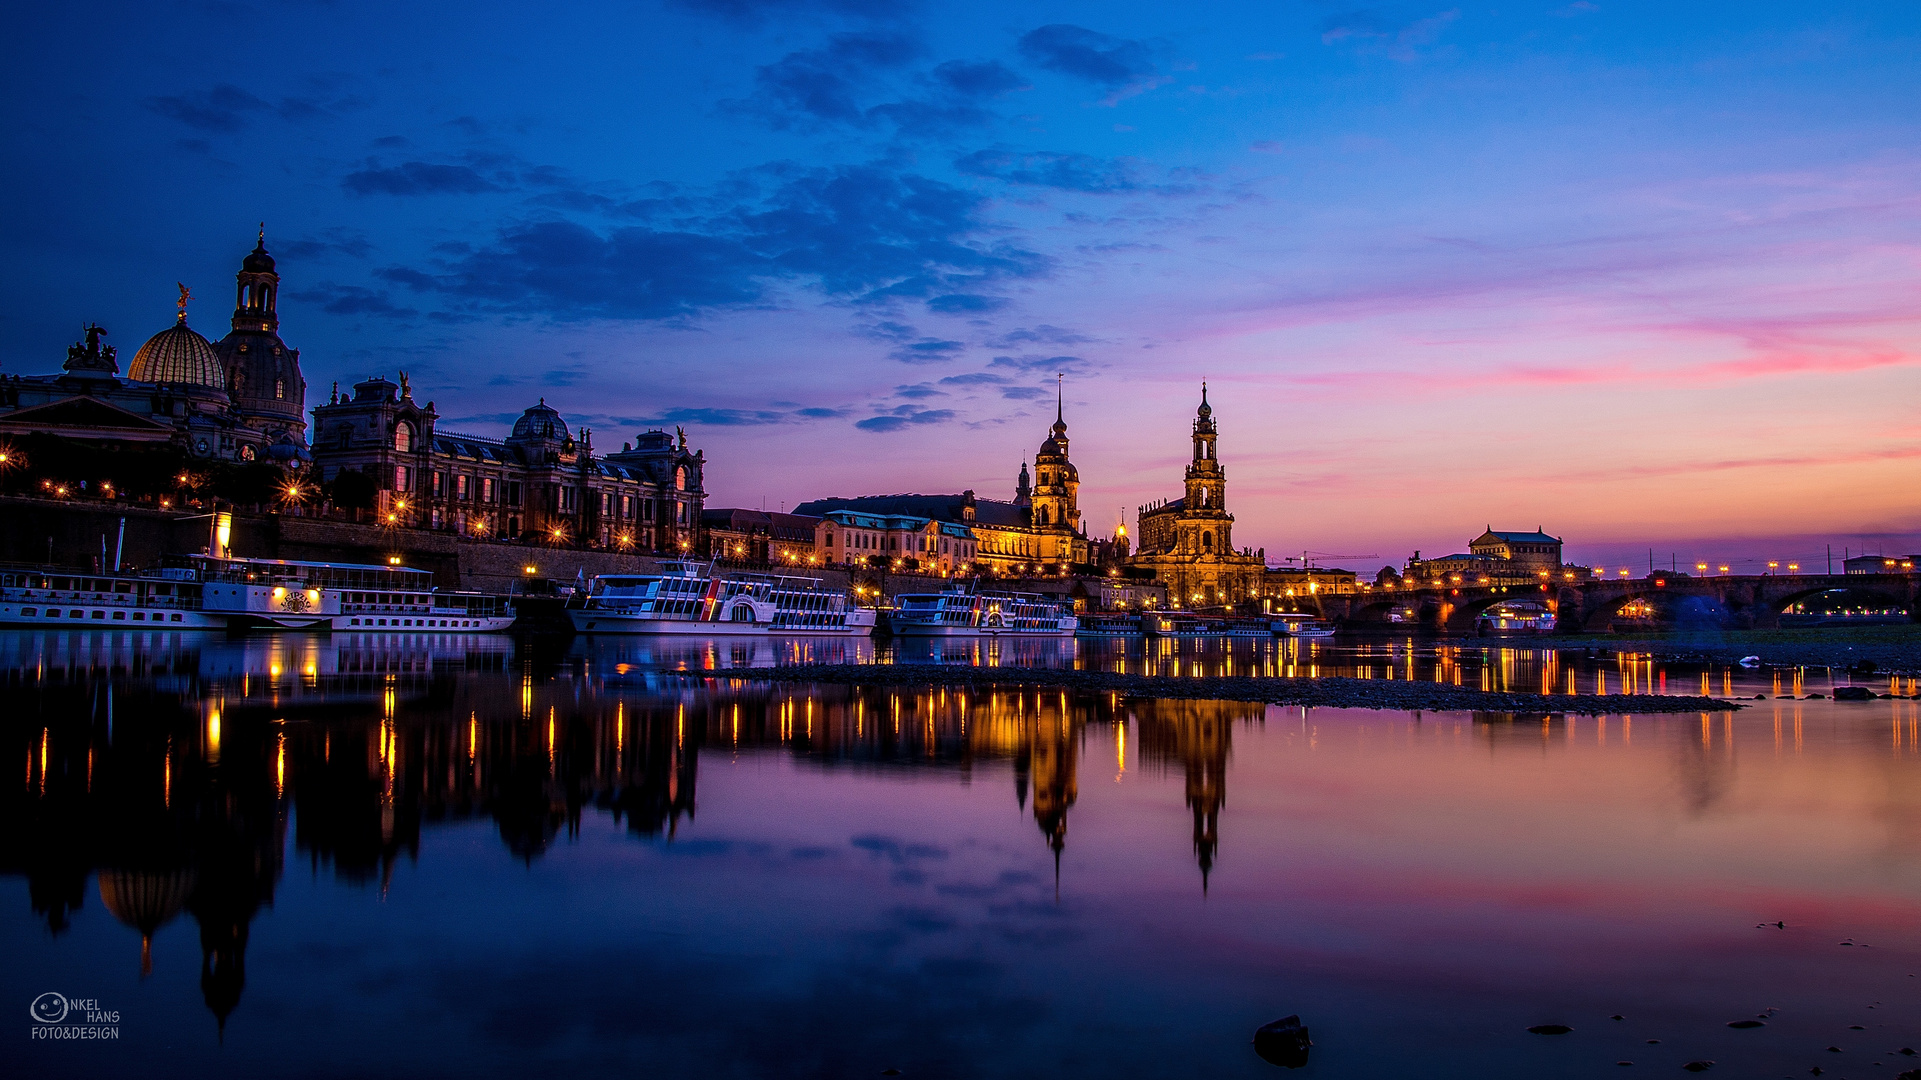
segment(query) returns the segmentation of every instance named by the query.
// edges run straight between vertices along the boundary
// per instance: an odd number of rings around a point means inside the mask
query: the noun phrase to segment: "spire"
[[[1204,420],[1210,417],[1212,411],[1207,396],[1207,383],[1203,379],[1202,390],[1202,399],[1197,411],[1197,415]]]

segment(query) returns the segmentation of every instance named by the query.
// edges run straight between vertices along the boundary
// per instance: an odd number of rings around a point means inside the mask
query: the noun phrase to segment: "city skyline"
[[[817,496],[972,489],[1002,499],[1045,430],[1055,377],[1064,371],[1088,533],[1106,536],[1136,506],[1175,495],[1201,379],[1212,384],[1240,546],[1340,554],[1357,570],[1458,549],[1483,528],[1543,528],[1568,540],[1570,559],[1610,566],[1809,557],[1827,544],[1908,554],[1921,545],[1921,517],[1909,493],[1916,457],[1916,161],[1912,151],[1917,15],[1894,5],[1661,10],[1645,5],[1550,4],[1503,14],[1437,7],[1217,9],[1202,23],[1147,7],[1074,6],[949,14],[930,6],[691,1],[529,24],[481,11],[459,25],[399,10],[387,36],[363,34],[369,11],[349,6],[249,13],[100,8],[34,12],[8,44],[9,146],[42,167],[10,175],[6,283],[17,311],[0,372],[50,372],[83,321],[104,321],[124,351],[170,322],[177,279],[194,288],[193,325],[208,333],[224,323],[223,285],[262,217],[284,278],[283,333],[301,351],[313,407],[327,384],[407,369],[453,427],[498,429],[541,396],[612,447],[647,427],[685,425],[712,454],[710,506],[789,506]],[[147,59],[174,49],[237,57],[265,42],[278,64],[188,69]],[[566,54],[577,81],[545,77]]]

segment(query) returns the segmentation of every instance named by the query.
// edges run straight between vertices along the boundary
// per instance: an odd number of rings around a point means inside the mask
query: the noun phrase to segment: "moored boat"
[[[823,588],[819,579],[775,574],[717,572],[713,565],[689,561],[666,561],[654,575],[601,575],[589,582],[584,592],[570,600],[566,611],[576,631],[587,633],[674,634],[716,637],[790,635],[868,636],[874,631],[875,611],[854,606],[846,592]]]
[[[896,636],[925,637],[1074,636],[1079,624],[1070,602],[1029,594],[978,593],[967,589],[939,593],[898,595],[889,623]]]

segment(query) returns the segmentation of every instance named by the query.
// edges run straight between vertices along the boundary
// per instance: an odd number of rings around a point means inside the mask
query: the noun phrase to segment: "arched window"
[[[276,379],[274,386],[274,397],[277,399],[285,399],[285,384],[284,379]]]
[[[676,490],[686,490],[687,482],[687,471],[684,466],[676,467],[675,476],[675,484]]]
[[[412,449],[413,435],[413,430],[411,425],[404,422],[396,425],[394,436],[394,449],[398,452],[408,452]]]
[[[1213,549],[1213,539],[1211,531],[1204,531],[1202,534],[1202,547],[1204,552],[1212,553]]]

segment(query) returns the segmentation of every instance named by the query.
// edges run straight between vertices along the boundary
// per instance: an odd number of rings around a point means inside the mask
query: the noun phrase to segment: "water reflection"
[[[432,831],[466,824],[488,831],[523,871],[545,867],[597,820],[615,824],[637,850],[683,842],[717,773],[739,809],[739,761],[771,762],[853,797],[902,780],[889,799],[939,807],[947,792],[986,785],[1022,819],[1017,846],[1052,863],[1054,889],[1112,890],[1116,875],[1166,873],[1187,896],[1219,897],[1230,872],[1274,875],[1268,853],[1295,832],[1332,829],[1365,862],[1398,814],[1425,842],[1377,854],[1436,876],[1452,857],[1508,874],[1497,845],[1470,840],[1538,814],[1628,815],[1625,792],[1682,822],[1711,822],[1738,811],[1737,793],[1788,791],[1805,800],[1883,783],[1868,817],[1886,832],[1880,870],[1912,882],[1921,848],[1921,724],[1916,702],[1769,702],[1741,715],[1630,716],[1350,714],[1227,702],[1148,700],[1030,690],[987,692],[753,683],[737,670],[804,658],[854,662],[911,658],[858,643],[654,643],[638,640],[558,647],[494,636],[335,635],[244,638],[182,634],[0,634],[6,736],[17,762],[0,834],[0,871],[25,877],[32,915],[55,938],[68,935],[92,899],[128,929],[126,970],[154,971],[153,939],[183,921],[198,933],[200,1000],[222,1031],[246,996],[249,933],[275,901],[289,862],[352,893],[386,898],[400,868],[432,860]],[[1775,676],[1509,650],[1341,651],[1292,643],[983,643],[938,648],[943,662],[1105,664],[1197,674],[1373,671],[1514,685],[1609,678],[1611,687],[1698,689],[1698,675],[1729,692]],[[1481,766],[1488,776],[1437,795],[1447,779]],[[1597,844],[1629,876],[1646,871]],[[1136,815],[1115,826],[1116,805]]]

